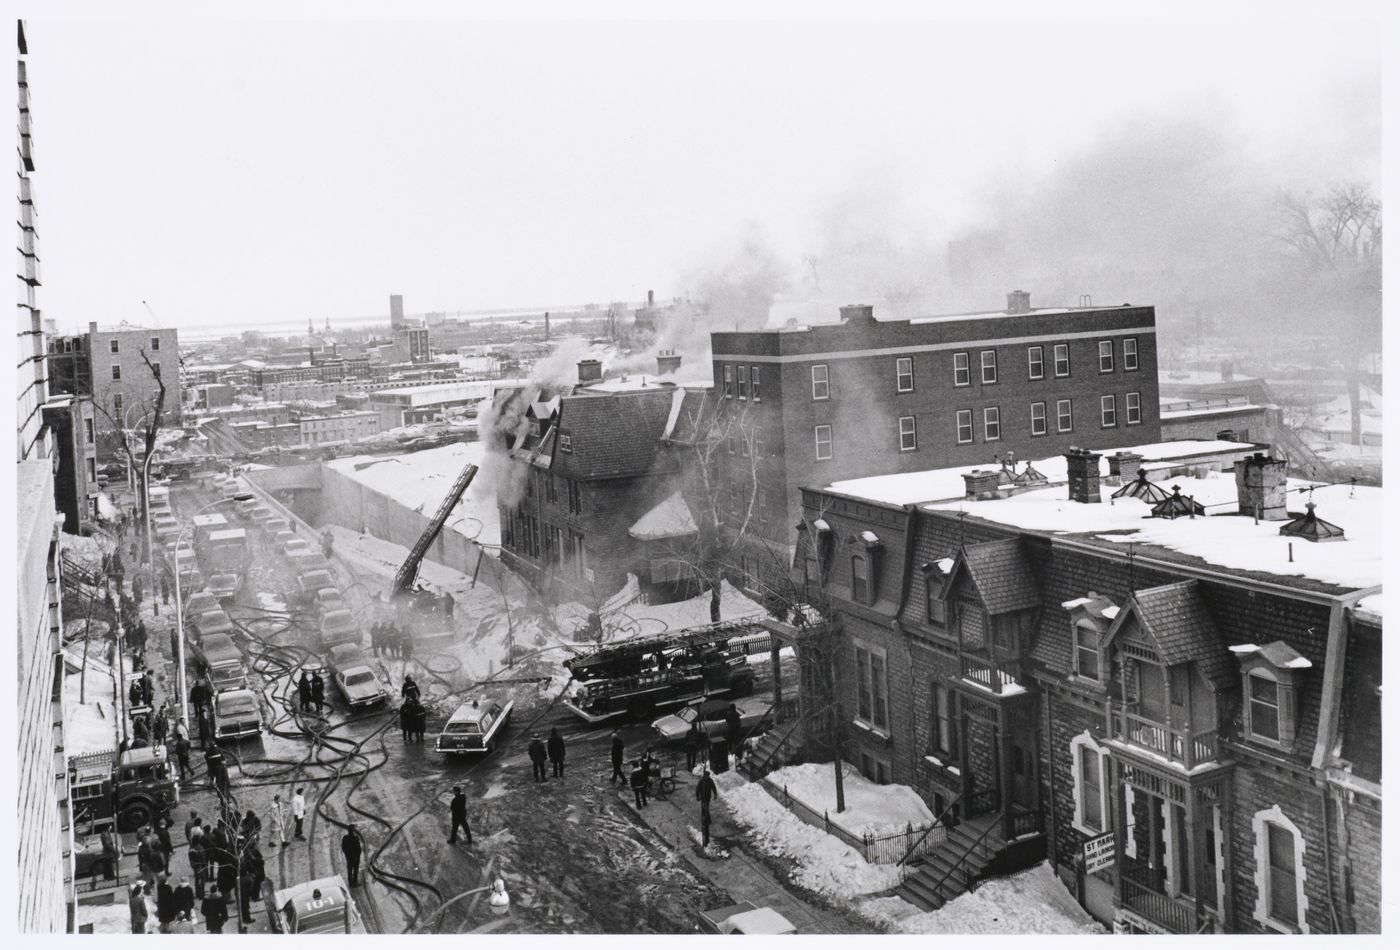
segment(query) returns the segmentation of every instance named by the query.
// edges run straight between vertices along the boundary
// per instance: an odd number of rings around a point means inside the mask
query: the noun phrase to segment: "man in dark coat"
[[[684,738],[684,746],[687,763],[687,772],[694,769],[700,744],[699,739],[701,731],[699,720],[692,723]]]
[[[547,754],[552,767],[552,776],[563,778],[564,768],[566,748],[564,739],[560,735],[557,728],[552,728],[547,743]]]
[[[731,703],[725,715],[726,729],[726,735],[732,755],[737,750],[743,733],[741,715],[737,709],[736,705]]]
[[[222,861],[219,866],[216,878],[216,886],[221,895],[222,903],[227,904],[237,885],[238,876],[236,866],[230,861]]]
[[[717,795],[717,787],[707,767],[698,784],[695,794],[701,805],[701,814],[703,826],[707,829],[710,821],[710,808],[711,802]],[[708,845],[708,834],[704,843]]]
[[[200,910],[205,919],[207,931],[212,934],[222,933],[222,927],[229,917],[224,900],[211,891],[208,896],[203,899],[200,906]]]
[[[427,716],[427,709],[420,703],[415,703],[415,708],[413,714],[413,728],[416,733],[417,742],[421,743],[424,741],[425,735]]]
[[[342,839],[341,848],[345,860],[349,886],[358,886],[358,879],[360,863],[363,847],[363,842],[356,827],[351,825]]]
[[[301,712],[310,711],[313,701],[313,688],[309,675],[307,671],[303,671],[300,679],[298,683],[298,694]]]
[[[472,834],[466,818],[466,799],[461,786],[454,786],[454,795],[450,804],[451,830],[448,842],[455,844],[458,826],[462,829],[465,835],[468,847],[473,844]]]
[[[187,774],[194,774],[190,762],[191,744],[187,738],[182,737],[176,740],[175,748],[179,777],[183,782]]]
[[[614,785],[619,779],[627,784],[627,778],[622,769],[624,758],[624,745],[619,732],[614,729],[611,739],[611,753],[612,775],[611,780]]]
[[[156,891],[157,918],[159,923],[159,929],[161,933],[169,933],[171,924],[177,916],[176,903],[174,888],[170,885],[168,874],[161,874]]]
[[[647,787],[647,775],[641,761],[639,759],[633,766],[629,779],[629,783],[634,793],[635,804],[639,809],[646,806],[648,802]]]
[[[533,775],[536,782],[546,781],[545,768],[545,763],[547,755],[545,744],[536,733],[528,745],[528,754],[533,766]]]
[[[402,737],[402,741],[407,742],[413,730],[414,720],[414,704],[412,700],[406,700],[401,704],[399,712],[399,721]]]
[[[413,679],[411,675],[405,676],[404,682],[401,688],[401,695],[406,700],[418,701],[421,694],[419,686]]]
[[[312,683],[312,700],[316,711],[319,715],[322,711],[325,700],[325,684],[318,672],[311,677]]]
[[[195,894],[194,889],[187,878],[183,878],[179,886],[174,889],[174,905],[177,918],[192,920],[195,906]]]

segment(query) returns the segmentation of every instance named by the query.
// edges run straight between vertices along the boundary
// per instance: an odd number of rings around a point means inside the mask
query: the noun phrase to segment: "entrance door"
[[[1025,810],[1034,810],[1038,803],[1037,785],[1034,764],[1034,750],[1026,743],[1014,737],[1011,740],[1011,792],[1014,804]]]

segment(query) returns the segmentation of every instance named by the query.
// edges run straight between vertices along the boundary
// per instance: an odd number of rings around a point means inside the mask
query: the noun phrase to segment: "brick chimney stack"
[[[1108,457],[1109,474],[1108,483],[1113,485],[1122,484],[1124,480],[1131,480],[1140,467],[1144,457],[1140,454],[1120,450],[1120,451]]]
[[[1070,500],[1083,504],[1101,503],[1100,484],[1101,480],[1099,464],[1102,455],[1077,447],[1072,447],[1065,454]]]
[[[845,305],[840,308],[841,323],[848,326],[861,326],[870,325],[875,322],[872,305]]]
[[[672,350],[663,350],[658,353],[657,358],[657,375],[666,375],[676,372],[680,368],[683,358]]]
[[[647,296],[647,308],[649,309],[654,307],[654,291],[649,289]]]
[[[1235,478],[1237,487],[1239,513],[1268,521],[1288,520],[1286,505],[1286,480],[1288,463],[1286,459],[1276,459],[1262,453],[1256,453],[1250,458],[1238,460],[1234,464]]]
[[[603,377],[601,361],[594,359],[586,359],[578,362],[578,379],[581,384],[601,381]]]
[[[1001,474],[999,470],[976,470],[962,475],[966,489],[965,496],[966,500],[992,500],[998,497],[998,487],[1001,481]]]
[[[1012,315],[1022,315],[1031,313],[1030,298],[1030,293],[1020,290],[1015,290],[1007,294],[1007,314]]]

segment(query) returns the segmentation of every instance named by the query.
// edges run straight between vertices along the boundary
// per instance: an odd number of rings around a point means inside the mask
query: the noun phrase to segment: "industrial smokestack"
[[[1007,294],[1007,314],[1012,315],[1022,315],[1031,313],[1030,298],[1030,293],[1020,290],[1015,290]]]
[[[651,309],[654,305],[654,290],[648,290],[647,299],[647,307]]]
[[[399,330],[404,324],[403,303],[402,295],[390,295],[390,308],[391,330]]]

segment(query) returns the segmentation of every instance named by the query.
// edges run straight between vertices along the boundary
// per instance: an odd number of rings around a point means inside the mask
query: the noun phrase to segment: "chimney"
[[[683,358],[672,350],[663,350],[658,353],[657,360],[657,375],[666,375],[676,372],[680,368]]]
[[[1102,455],[1077,447],[1071,447],[1065,454],[1067,469],[1069,493],[1069,499],[1075,502],[1089,504],[1101,502],[1100,489],[1100,474],[1099,463]]]
[[[649,289],[647,296],[647,308],[650,309],[654,307],[654,291]]]
[[[1278,521],[1289,520],[1286,508],[1286,480],[1288,463],[1286,459],[1275,459],[1262,453],[1257,453],[1249,458],[1234,462],[1235,478],[1237,487],[1239,513],[1268,521]]]
[[[1139,468],[1143,460],[1143,455],[1122,450],[1108,457],[1109,474],[1108,483],[1114,485],[1122,484],[1125,478],[1130,478]]]
[[[1015,290],[1007,294],[1007,315],[1022,315],[1031,313],[1030,298],[1030,293],[1020,290]]]
[[[89,324],[89,334],[96,334],[98,331],[98,323],[95,321],[91,321]]]
[[[578,377],[580,383],[588,383],[601,381],[603,377],[601,361],[594,359],[586,359],[578,362]]]
[[[840,307],[840,315],[842,324],[849,326],[859,326],[873,324],[875,321],[873,315],[873,305],[847,305]]]
[[[965,496],[966,500],[993,500],[999,497],[998,488],[1001,481],[1001,472],[997,470],[975,470],[961,475],[965,482],[966,491]]]
[[[544,315],[545,319],[544,337],[545,341],[550,341],[550,332],[551,328],[550,323],[550,313],[546,311]]]

